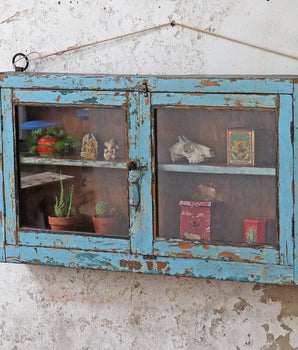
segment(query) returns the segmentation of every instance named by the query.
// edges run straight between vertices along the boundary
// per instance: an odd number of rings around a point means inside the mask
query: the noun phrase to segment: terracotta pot
[[[49,135],[45,135],[45,136],[39,139],[37,149],[40,156],[45,157],[50,157],[54,156],[57,151],[55,144],[59,141],[55,136]]]
[[[69,231],[73,230],[74,225],[76,222],[76,220],[74,216],[67,217],[63,217],[49,216],[48,219],[48,221],[51,227],[51,230],[56,231]]]
[[[95,232],[102,235],[115,235],[119,234],[120,224],[120,219],[117,217],[103,217],[93,216],[93,221]]]

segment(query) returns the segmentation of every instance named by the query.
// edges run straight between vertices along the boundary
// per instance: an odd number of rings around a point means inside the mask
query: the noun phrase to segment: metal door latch
[[[143,258],[146,260],[155,260],[157,258],[156,255],[143,255]]]
[[[147,83],[145,80],[142,85],[143,87],[143,89],[144,97],[148,97],[148,88]]]

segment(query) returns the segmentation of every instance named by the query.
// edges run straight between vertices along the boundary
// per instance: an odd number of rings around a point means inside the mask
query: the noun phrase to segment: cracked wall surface
[[[120,350],[157,349],[170,350],[174,349],[201,350],[245,349],[277,350],[298,349],[298,288],[288,287],[170,277],[165,277],[24,265],[0,264],[0,349],[8,350],[39,349],[77,349],[81,350],[114,349]],[[183,23],[297,56],[297,25],[298,2],[294,0],[263,0],[126,0],[86,1],[2,0],[0,4],[0,71],[12,70],[11,59],[15,53],[37,51],[42,55],[75,45],[87,43],[142,29],[174,20]],[[177,27],[168,27],[148,33],[31,63],[28,71],[115,74],[159,74],[170,75],[233,74],[237,75],[256,74],[297,74],[297,61],[273,55]]]

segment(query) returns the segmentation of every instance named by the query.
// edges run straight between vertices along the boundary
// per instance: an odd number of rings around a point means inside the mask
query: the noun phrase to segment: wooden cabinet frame
[[[298,147],[296,137],[298,126],[297,102],[298,97],[296,77],[155,77],[46,74],[2,73],[0,77],[1,99],[1,138],[0,147],[2,170],[0,174],[0,261],[97,269],[167,275],[172,275],[279,284],[297,284],[298,234],[295,220],[298,215],[297,204],[294,199],[298,184],[297,165]],[[157,198],[154,189],[156,181],[156,166],[154,148],[154,108],[211,108],[231,109],[235,108],[276,109],[278,117],[278,183],[279,241],[276,246],[252,246],[209,244],[178,239],[156,237],[155,220]],[[128,239],[112,238],[79,234],[67,234],[36,230],[23,230],[18,227],[16,160],[14,105],[77,106],[81,107],[100,106],[110,106],[122,108],[127,112],[129,150],[126,164],[118,165],[128,168],[128,162],[135,161],[139,168],[127,171],[128,181],[141,173],[140,210],[130,206],[130,233]],[[162,164],[162,171],[171,171],[220,174],[243,173],[243,168],[219,167],[212,165],[187,165]],[[247,167],[244,174],[260,176],[274,175],[275,170],[256,167]],[[148,88],[148,94],[143,92],[144,82]],[[129,196],[133,196],[134,188],[130,188]]]

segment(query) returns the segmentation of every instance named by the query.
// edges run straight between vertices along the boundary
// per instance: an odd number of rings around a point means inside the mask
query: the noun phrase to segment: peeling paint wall
[[[206,350],[227,349],[252,349],[271,350],[298,349],[298,288],[168,277],[163,277],[33,266],[0,264],[0,349],[78,349],[82,350],[113,349],[202,349]],[[73,1],[2,0],[0,6],[0,71],[12,70],[11,60],[14,53],[37,51],[43,54],[145,28],[173,20],[291,54],[297,55],[297,25],[298,1],[266,0],[139,0]],[[47,72],[146,74],[297,74],[298,65],[295,61],[199,34],[186,29],[167,27],[156,31],[133,37],[32,63],[29,70]]]

